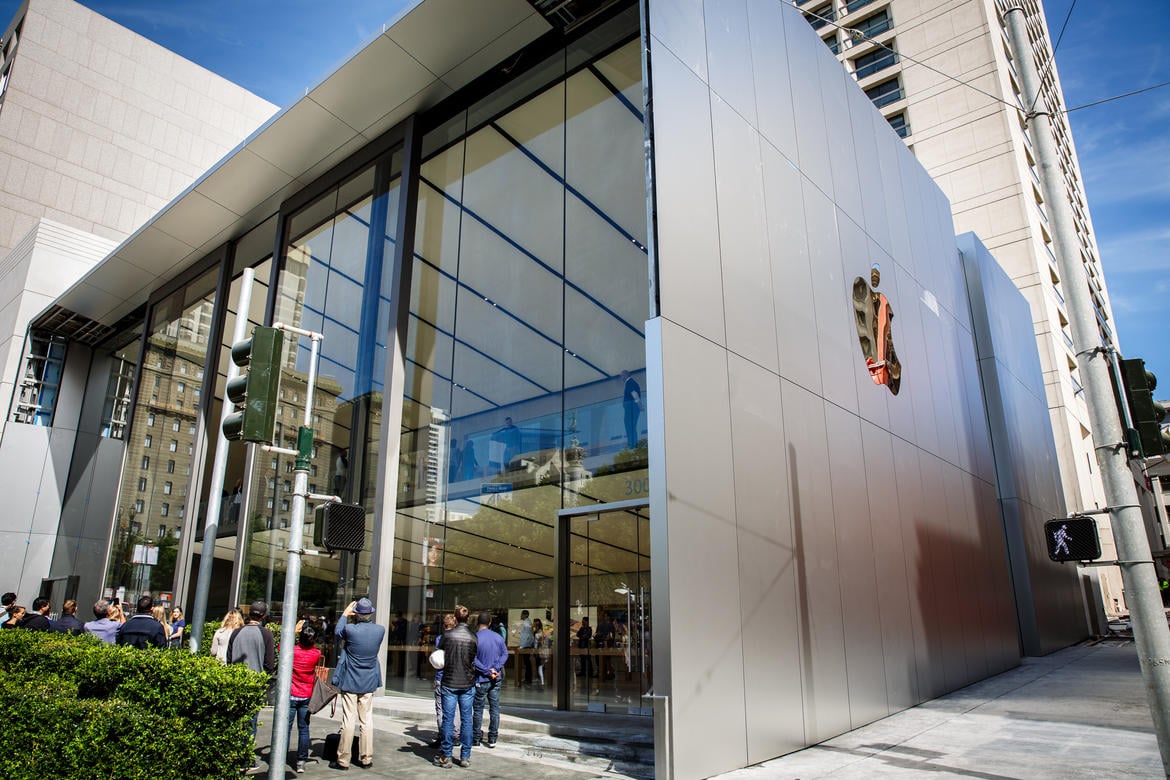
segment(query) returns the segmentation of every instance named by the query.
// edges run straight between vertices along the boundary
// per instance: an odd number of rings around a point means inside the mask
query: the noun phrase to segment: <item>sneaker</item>
[[[496,743],[495,741],[491,741],[486,743],[486,747],[490,749],[495,749],[496,747]]]
[[[372,760],[364,762],[359,761],[357,765],[363,769],[368,769],[372,768],[373,764]]]
[[[434,760],[435,765],[440,768],[451,768],[453,764],[451,756],[437,756]]]
[[[472,765],[470,759],[454,759],[454,765],[464,768],[468,768]]]
[[[333,762],[329,764],[330,768],[338,770],[348,770],[350,766],[346,765],[342,765],[337,762]]]
[[[304,773],[306,765],[306,761],[297,761],[295,767],[295,772],[298,774]]]

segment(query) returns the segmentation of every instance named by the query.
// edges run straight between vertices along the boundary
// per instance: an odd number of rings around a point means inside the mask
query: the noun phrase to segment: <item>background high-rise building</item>
[[[141,333],[49,307],[53,301],[276,111],[275,105],[70,0],[27,0],[10,21],[0,42],[0,409],[0,438],[29,463],[38,464],[39,485],[15,498],[0,524],[0,546],[13,551],[0,559],[15,590],[26,598],[43,588],[53,559],[100,558],[107,545],[110,518],[65,535],[71,541],[58,544],[63,501],[79,485],[98,478],[116,480],[116,473],[69,472],[60,455],[76,448],[122,447]],[[194,366],[189,379],[178,375],[158,390],[167,436],[157,436],[151,472],[134,474],[134,486],[166,495],[164,519],[141,531],[153,540],[170,539],[183,516],[181,489],[169,495],[191,443],[199,387]],[[78,401],[82,389],[63,381],[69,360],[89,362],[92,356],[66,344],[66,337],[80,345],[101,346],[101,359],[110,361],[109,386],[94,390],[105,410],[93,431],[78,432],[76,419],[54,419],[58,409]],[[189,368],[181,359],[184,344],[208,330],[207,309],[194,306],[174,325],[166,367]],[[146,291],[155,280],[131,260],[120,260],[120,284]],[[183,224],[172,224],[147,255],[192,241]],[[113,285],[87,289],[85,296],[97,305],[115,300]],[[42,312],[42,324],[65,329],[52,335],[28,326]],[[135,466],[148,461],[147,453],[135,452]]]
[[[950,199],[957,232],[976,232],[1030,303],[1058,454],[1064,498],[1068,512],[1101,507],[1107,504],[1095,457],[1087,409],[1073,347],[1063,287],[1052,246],[1052,233],[1024,116],[1034,107],[1024,105],[1003,15],[1012,0],[802,0],[798,4],[808,20]],[[1051,114],[1066,190],[1074,214],[1081,255],[1103,344],[1118,347],[1113,317],[1070,126],[1063,111]],[[1048,106],[1062,110],[1065,105],[1043,8],[1039,0],[1023,0],[1031,44]],[[1110,570],[1100,575],[1106,610],[1125,611],[1120,575]],[[1113,552],[1112,535],[1102,517],[1102,539],[1107,557]]]

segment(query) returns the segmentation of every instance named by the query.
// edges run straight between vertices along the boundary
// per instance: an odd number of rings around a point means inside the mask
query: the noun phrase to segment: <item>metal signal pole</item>
[[[289,735],[290,693],[294,646],[297,640],[295,626],[297,621],[302,554],[306,552],[303,548],[304,522],[307,501],[310,496],[308,489],[308,479],[313,440],[312,415],[320,343],[324,335],[276,322],[272,327],[308,337],[312,342],[303,423],[298,430],[296,451],[275,447],[263,447],[269,451],[278,451],[295,457],[294,476],[294,490],[289,528],[288,556],[283,606],[276,694],[269,762],[269,778],[284,778]]]
[[[1127,443],[1116,412],[1110,374],[1113,348],[1102,345],[1080,255],[1068,193],[1065,188],[1052,127],[1051,106],[1046,105],[1027,32],[1026,12],[1018,0],[1014,0],[1005,12],[1014,64],[1021,78],[1023,104],[1034,107],[1025,118],[1036,155],[1043,192],[1053,230],[1053,241],[1060,274],[1063,280],[1076,356],[1081,373],[1098,464],[1101,472],[1125,590],[1133,624],[1134,635],[1164,769],[1170,777],[1170,635],[1136,487],[1127,460]]]

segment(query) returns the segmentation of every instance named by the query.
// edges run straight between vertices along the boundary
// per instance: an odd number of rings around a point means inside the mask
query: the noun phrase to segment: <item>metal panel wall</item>
[[[772,0],[647,1],[660,309],[658,320],[662,435],[651,439],[651,458],[662,476],[652,500],[658,591],[667,582],[670,597],[655,601],[656,653],[670,665],[656,664],[655,694],[668,695],[673,736],[665,746],[673,777],[703,777],[814,743],[1018,664],[1017,634],[989,435],[963,274],[946,198],[791,5]],[[855,278],[869,279],[874,263],[894,315],[892,328],[903,371],[898,394],[874,382],[863,358],[851,294]],[[1055,604],[1072,597],[1062,583],[1043,582]],[[1055,469],[1041,457],[1028,465]]]

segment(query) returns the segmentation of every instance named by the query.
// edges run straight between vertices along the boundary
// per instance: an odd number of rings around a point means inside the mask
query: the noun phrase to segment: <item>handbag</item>
[[[334,712],[336,705],[336,699],[339,694],[339,690],[324,680],[321,676],[317,676],[314,682],[313,688],[308,705],[309,712],[313,715],[317,713],[330,703],[334,703]]]
[[[428,660],[432,667],[437,670],[443,669],[445,665],[445,654],[444,650],[440,648],[435,650],[428,656]]]

